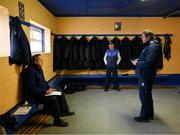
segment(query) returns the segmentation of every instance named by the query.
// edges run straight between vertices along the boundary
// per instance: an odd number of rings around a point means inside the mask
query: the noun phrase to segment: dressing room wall
[[[22,67],[17,66],[13,65],[9,65],[8,57],[0,57],[0,107],[0,114],[2,114],[6,112],[20,101],[21,97],[21,93],[19,87],[19,76]],[[55,29],[55,17],[37,1],[35,0],[20,0],[24,3],[25,9],[25,21],[30,22],[28,21],[32,20],[50,29],[56,30]],[[54,76],[56,74],[52,72],[53,65],[52,62],[52,50],[51,48],[51,53],[42,54],[44,61],[44,68],[45,78],[48,80]],[[18,16],[18,0],[0,0],[0,5],[7,8],[9,10],[9,14],[12,16]],[[28,27],[27,26],[23,26],[23,28],[28,38],[29,38],[30,32]],[[53,38],[52,36],[51,39],[51,43],[52,45]]]
[[[151,18],[139,17],[130,17],[132,18],[126,17],[58,17],[56,20],[57,29],[57,33],[66,34],[93,34],[91,33],[98,34],[138,34],[142,33],[144,29],[151,29],[154,33],[159,34],[165,34],[167,33],[175,35],[171,38],[173,43],[171,45],[171,55],[172,56],[169,62],[165,58],[163,62],[164,64],[164,68],[158,73],[163,74],[179,74],[180,72],[180,45],[180,38],[179,40],[180,35],[179,30],[180,32],[180,19],[179,17],[171,18],[164,19],[159,17],[154,18],[150,17]],[[59,70],[58,74],[74,74],[72,73],[81,74],[90,74],[105,73],[101,71],[89,71],[85,70],[87,71],[67,71],[61,72]],[[114,31],[114,23],[116,22],[120,22],[122,23],[122,27],[121,31]],[[124,73],[134,74],[134,71],[120,71]],[[164,45],[164,37],[161,37],[161,38]],[[114,37],[108,37],[110,39]],[[121,39],[124,37],[118,37]],[[92,37],[88,37],[89,39]],[[132,38],[134,37],[130,37],[128,38]]]

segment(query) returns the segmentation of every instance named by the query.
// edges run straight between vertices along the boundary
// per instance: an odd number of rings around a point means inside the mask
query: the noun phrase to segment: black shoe
[[[106,86],[104,89],[105,92],[107,92],[109,88],[109,87]]]
[[[61,119],[54,119],[54,123],[52,123],[56,126],[63,127],[67,127],[69,124]]]
[[[61,116],[70,116],[75,114],[76,113],[72,111],[68,111],[62,114],[64,115]]]
[[[108,90],[108,88],[105,88],[104,91],[107,92]]]
[[[120,88],[118,87],[113,87],[114,90],[120,91]]]
[[[133,119],[137,122],[149,122],[149,119],[148,118],[136,117]]]
[[[152,116],[148,118],[150,119],[148,120],[153,120],[155,118]]]

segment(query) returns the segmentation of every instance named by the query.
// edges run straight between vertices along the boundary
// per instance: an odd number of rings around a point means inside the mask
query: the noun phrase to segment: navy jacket
[[[131,42],[132,42],[131,47],[131,59],[135,59],[139,58],[139,56],[143,48],[142,43],[142,39],[140,38],[141,37],[135,36]]]
[[[53,48],[54,46],[53,53],[53,71],[59,70],[62,69],[66,69],[67,67],[67,60],[65,58],[65,53],[66,53],[69,41],[66,37],[62,36],[63,37],[59,38],[56,36],[54,37],[54,41]]]
[[[81,69],[88,68],[89,67],[90,57],[90,48],[88,44],[88,41],[85,36],[82,36],[79,40],[79,44],[78,42],[79,46],[79,68]]]
[[[165,37],[165,42],[163,51],[164,55],[164,56],[168,61],[171,57],[171,45],[172,41],[171,40],[170,35],[167,34],[163,37]]]
[[[155,74],[156,72],[158,60],[159,53],[158,44],[156,42],[152,41],[142,50],[142,51],[140,55],[139,59],[136,66],[136,71],[137,75],[142,76],[148,75],[150,76]]]
[[[79,58],[79,48],[78,41],[76,37],[71,37],[69,41],[69,44],[67,45],[67,49],[65,53],[65,56],[64,56],[67,61],[68,65],[67,63],[68,66],[68,69],[78,69],[79,65],[78,66]]]
[[[119,65],[119,69],[125,69],[129,70],[133,68],[133,66],[130,60],[131,56],[131,48],[132,44],[128,37],[124,37],[121,41],[120,48],[120,52],[122,59]]]
[[[23,30],[21,24],[21,23],[18,17],[13,17],[10,22],[10,52],[9,63],[12,64],[17,64],[19,65],[23,64],[24,66],[29,65],[30,65],[31,61],[31,53],[29,43],[24,31]]]
[[[44,96],[46,94],[46,90],[48,90],[50,88],[47,82],[44,77],[43,70],[36,65],[34,64],[30,66],[29,66],[25,69],[24,70],[22,76],[23,86],[24,92],[27,98],[29,98],[33,97],[35,99],[39,97],[40,96]]]
[[[157,45],[158,43],[159,54],[158,58],[157,69],[162,69],[163,67],[163,57],[162,46],[162,42],[160,38],[161,37],[157,37],[154,39],[158,41]]]
[[[90,57],[91,61],[90,59],[91,63],[90,61],[91,65],[90,63],[90,69],[93,70],[97,69],[98,65],[98,63],[100,55],[100,45],[99,47],[100,43],[99,45],[100,42],[98,38],[97,37],[93,37],[89,42],[90,50]]]

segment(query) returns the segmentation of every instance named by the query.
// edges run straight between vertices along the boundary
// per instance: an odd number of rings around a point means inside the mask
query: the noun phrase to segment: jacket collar
[[[143,43],[144,46],[149,46],[151,41],[147,41],[149,42]]]
[[[32,66],[37,70],[41,70],[41,66],[40,68],[37,64],[33,63]]]

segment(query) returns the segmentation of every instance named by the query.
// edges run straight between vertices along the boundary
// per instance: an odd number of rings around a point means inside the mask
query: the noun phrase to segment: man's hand
[[[54,90],[55,92],[55,89],[49,88],[50,89],[46,90],[46,95],[51,94]]]
[[[138,59],[133,59],[135,60],[131,60],[132,64],[136,66]]]

